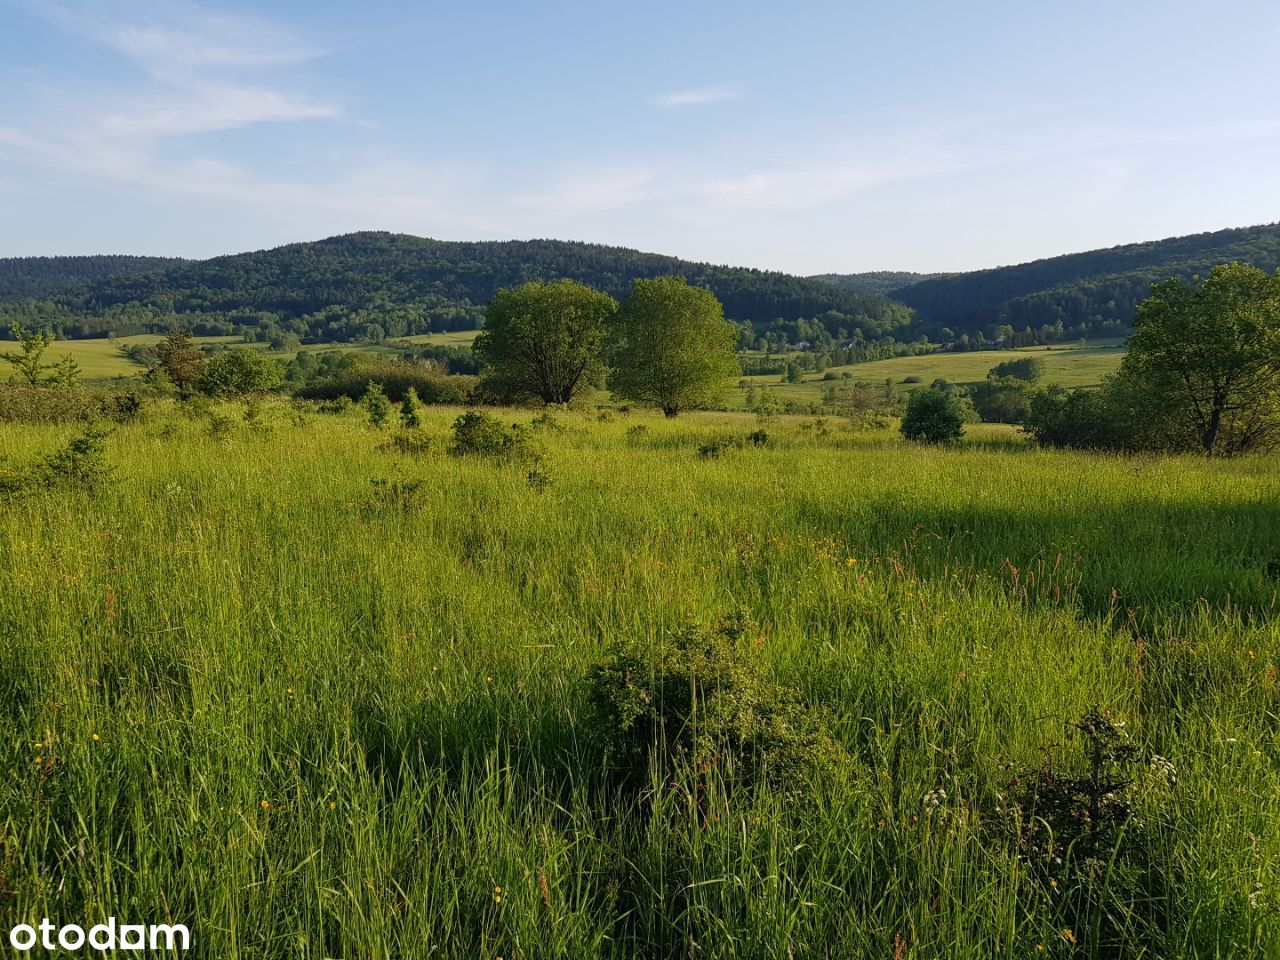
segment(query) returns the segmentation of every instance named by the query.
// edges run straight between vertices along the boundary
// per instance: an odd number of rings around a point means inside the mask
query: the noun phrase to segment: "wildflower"
[[[1160,755],[1153,755],[1150,761],[1150,769],[1154,778],[1170,786],[1175,785],[1177,781],[1176,769],[1173,763]]]
[[[484,681],[488,684],[492,684],[493,680],[494,679],[490,676],[486,676]]]
[[[100,738],[99,734],[95,733],[91,735],[91,740],[94,742],[99,742]]]
[[[1062,939],[1071,944],[1076,944],[1076,938],[1072,929],[1068,928],[1064,928],[1061,932]]]
[[[41,756],[36,756],[33,761],[36,765],[43,763],[45,757]]]
[[[260,803],[261,809],[266,810],[270,809],[271,806],[270,801],[264,799]]]
[[[944,788],[937,788],[939,789],[929,791],[924,798],[924,806],[926,810],[935,810],[944,805],[947,800],[947,794]]]

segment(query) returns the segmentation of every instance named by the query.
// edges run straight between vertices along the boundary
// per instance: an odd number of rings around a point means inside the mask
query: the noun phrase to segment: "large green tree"
[[[722,305],[711,291],[689,285],[682,276],[636,280],[614,323],[609,384],[616,396],[656,406],[670,418],[685,410],[706,407],[719,399],[730,382],[742,373],[735,356],[737,328],[725,320]]]
[[[1227,454],[1245,451],[1276,439],[1280,431],[1280,277],[1248,265],[1235,263],[1215,267],[1203,284],[1174,279],[1154,286],[1151,297],[1140,305],[1129,349],[1111,391],[1127,401],[1144,428],[1159,431],[1158,445],[1198,447],[1208,454]]]
[[[549,283],[529,282],[515,288],[500,291],[487,307],[484,330],[476,339],[473,348],[485,364],[484,378],[487,388],[499,397],[516,400],[537,399],[547,403],[569,403],[599,365],[608,322],[619,306],[612,297],[569,279]]]

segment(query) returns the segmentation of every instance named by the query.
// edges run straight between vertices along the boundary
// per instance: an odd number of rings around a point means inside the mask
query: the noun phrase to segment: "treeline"
[[[1280,266],[1280,224],[1270,224],[1073,254],[1018,265],[927,279],[889,292],[891,296],[916,309],[921,330],[944,343],[978,331],[995,340],[1003,327],[1032,342],[1123,334],[1131,326],[1139,303],[1146,299],[1155,283],[1174,278],[1185,280],[1206,276],[1214,266],[1228,262],[1248,263],[1270,272]]]
[[[6,313],[32,326],[42,321],[64,337],[187,329],[198,335],[239,335],[254,329],[267,339],[292,335],[305,341],[370,342],[413,335],[479,328],[486,304],[501,290],[534,280],[573,279],[616,297],[625,296],[634,280],[679,274],[716,295],[731,320],[757,327],[819,317],[832,333],[876,339],[900,334],[911,326],[912,310],[885,298],[781,273],[712,265],[614,247],[548,240],[500,242],[447,242],[386,233],[360,233],[180,265],[173,268],[101,278],[80,295],[9,306]]]
[[[0,302],[28,300],[47,300],[79,293],[91,282],[121,275],[136,274],[172,267],[186,262],[177,258],[116,255],[92,255],[88,256],[47,256],[12,258],[0,258]]]

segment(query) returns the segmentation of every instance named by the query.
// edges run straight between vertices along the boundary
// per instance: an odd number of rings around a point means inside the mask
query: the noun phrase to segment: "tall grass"
[[[403,457],[358,415],[297,415],[281,406],[254,427],[229,407],[219,428],[163,407],[108,439],[116,481],[103,491],[37,490],[0,506],[0,721],[0,929],[47,916],[60,923],[188,922],[197,957],[1280,957],[1280,625],[1280,475],[1274,460],[1128,459],[1009,448],[912,449],[886,434],[769,425],[770,444],[700,459],[699,446],[752,428],[735,418],[563,415],[561,430],[534,429],[548,483],[531,485],[521,464],[445,454],[452,410],[425,413],[432,453]],[[624,802],[594,746],[582,680],[614,640],[658,638],[690,618],[707,623],[742,605],[760,625],[756,651],[772,676],[825,707],[857,767],[845,787],[796,806],[762,789],[697,803],[664,779]],[[1109,901],[1138,920],[1105,937],[1062,909],[1002,828],[1010,780],[1054,749],[1055,763],[1079,767],[1064,726],[1096,706],[1125,717],[1136,742],[1177,768],[1174,786],[1142,788],[1136,803],[1159,888],[1107,890]],[[29,462],[66,444],[71,428],[2,426],[0,449],[9,464]],[[408,502],[374,480],[421,482]]]

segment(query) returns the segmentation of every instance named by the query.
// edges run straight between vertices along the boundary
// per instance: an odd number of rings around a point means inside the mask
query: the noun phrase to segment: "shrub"
[[[380,428],[387,424],[392,412],[391,402],[384,391],[381,384],[369,382],[361,402],[367,413],[371,425]]]
[[[341,370],[326,378],[303,386],[296,391],[296,395],[305,399],[332,400],[342,395],[358,401],[364,396],[370,382],[380,383],[388,397],[395,402],[401,402],[410,387],[415,390],[420,401],[427,404],[459,404],[467,401],[475,384],[475,378],[467,376],[452,376],[444,372],[434,363],[379,358],[369,359],[361,358],[359,362]]]
[[[332,414],[342,414],[351,410],[356,405],[351,397],[345,394],[341,394],[335,398],[322,401],[317,408],[323,413]]]
[[[133,392],[120,393],[82,388],[73,390],[24,385],[8,385],[0,387],[0,421],[33,424],[51,424],[85,422],[101,419],[123,422],[134,419],[141,411],[143,406],[141,398]]]
[[[1129,432],[1102,391],[1079,388],[1069,392],[1060,386],[1054,385],[1031,394],[1023,427],[1040,445],[1053,447],[1091,449],[1124,449],[1130,446]]]
[[[220,397],[238,397],[277,389],[283,381],[284,367],[276,360],[257,350],[241,348],[220,351],[208,359],[198,386],[203,392]]]
[[[933,444],[956,441],[963,436],[963,412],[954,394],[930,388],[912,391],[901,426],[901,434],[909,440]]]
[[[531,454],[526,433],[518,425],[506,426],[491,416],[479,411],[469,411],[457,418],[452,428],[454,438],[450,452],[456,455],[476,455],[494,457],[521,458]]]
[[[1007,378],[1017,379],[1026,383],[1034,383],[1039,381],[1043,374],[1044,364],[1042,360],[1036,357],[1025,357],[1001,362],[990,370],[989,376],[996,379]]]
[[[113,470],[106,458],[106,445],[107,431],[91,427],[80,436],[70,441],[66,447],[38,460],[26,474],[11,474],[6,483],[10,492],[29,486],[51,489],[60,488],[77,489],[92,493],[98,491],[113,479]]]
[[[382,450],[409,456],[421,456],[429,453],[432,443],[431,438],[416,430],[400,430],[389,440],[380,446]]]
[[[1026,418],[1030,409],[1030,397],[1029,384],[1022,379],[989,377],[985,382],[973,388],[970,395],[974,408],[984,422],[1009,423],[1022,423]]]
[[[400,413],[402,426],[408,429],[413,429],[421,426],[420,409],[420,401],[415,388],[411,386],[406,389],[401,405]]]
[[[769,681],[761,664],[744,642],[754,625],[740,612],[709,631],[693,623],[652,645],[631,642],[616,647],[609,658],[593,667],[586,681],[594,734],[604,747],[608,769],[621,783],[636,786],[646,783],[653,763],[664,778],[673,775],[714,776],[728,783],[764,782],[793,799],[810,798],[815,788],[848,772],[850,757],[829,732],[824,714],[805,703],[795,689]]]
[[[1142,765],[1142,753],[1129,737],[1124,724],[1101,710],[1090,711],[1069,727],[1082,741],[1082,761],[1072,764],[1047,760],[1040,766],[1020,773],[1009,785],[1005,824],[1037,890],[1034,899],[1051,905],[1055,927],[1092,932],[1093,947],[1105,956],[1125,956],[1124,944],[1151,944],[1151,937],[1167,925],[1158,919],[1159,912],[1167,909],[1162,871],[1151,861],[1146,840],[1147,824],[1133,813],[1139,784],[1163,791],[1177,782],[1173,765],[1159,756]]]
[[[923,383],[922,377],[915,375],[911,375],[902,379],[901,384],[919,384]]]

